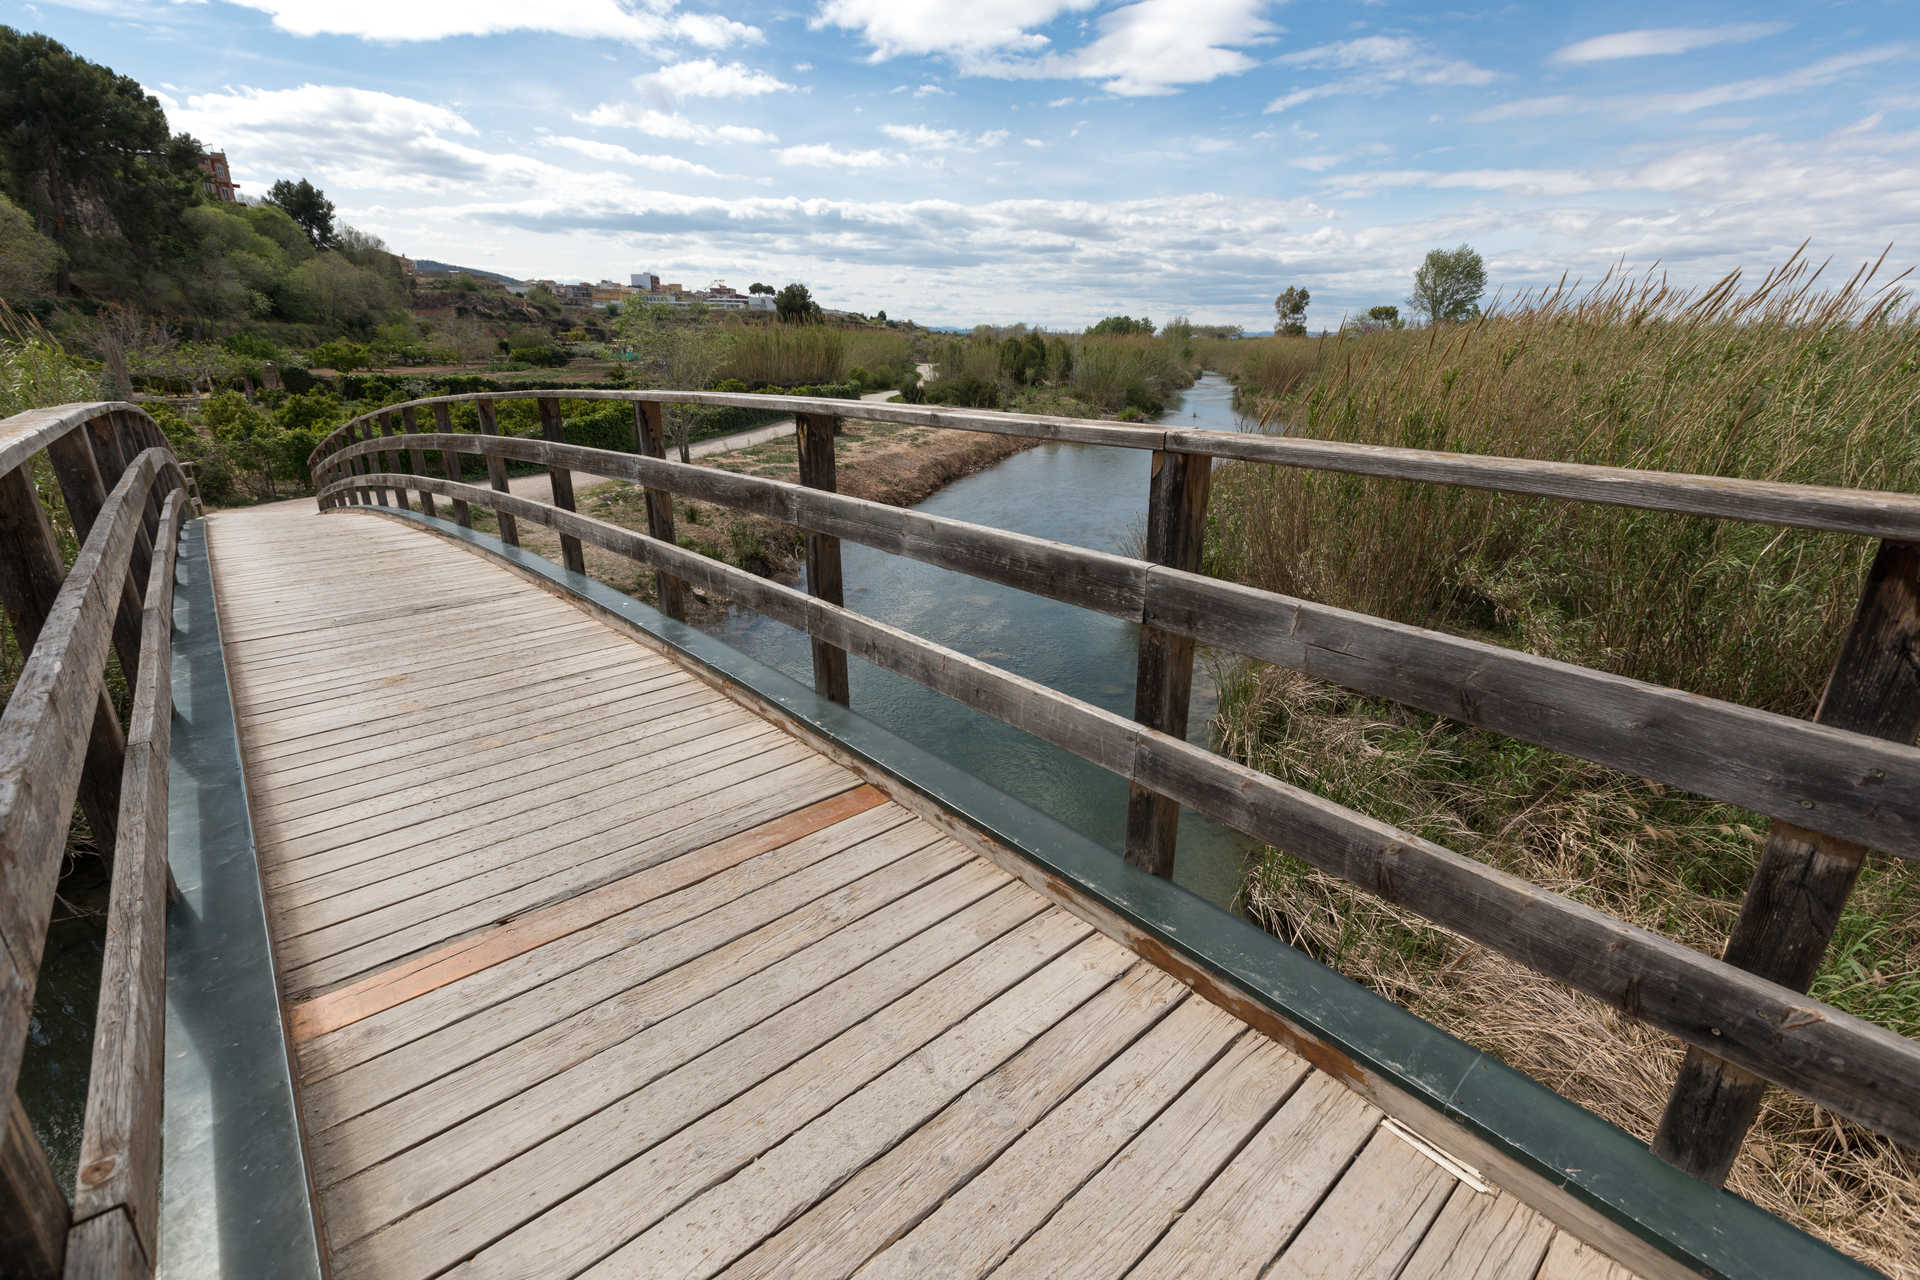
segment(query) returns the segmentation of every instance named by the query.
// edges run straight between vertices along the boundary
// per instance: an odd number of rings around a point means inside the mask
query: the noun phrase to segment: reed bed
[[[1797,256],[1751,287],[1736,275],[1691,293],[1648,275],[1532,293],[1459,328],[1233,342],[1230,358],[1201,345],[1201,359],[1236,373],[1244,400],[1271,428],[1319,438],[1869,488],[1920,490],[1920,324],[1903,279],[1881,280],[1877,263],[1828,288],[1822,271]],[[1216,475],[1208,569],[1261,586],[1800,716],[1812,713],[1874,549],[1865,540],[1275,468],[1227,467]],[[1219,743],[1238,759],[1715,955],[1723,946],[1767,828],[1764,818],[1501,737],[1264,667],[1225,671]],[[1513,964],[1269,850],[1248,872],[1247,904],[1271,930],[1643,1138],[1651,1137],[1680,1055],[1673,1042]],[[1797,1099],[1775,1093],[1729,1184],[1737,1191],[1897,1277],[1920,1277],[1920,1158]],[[1920,1036],[1920,877],[1909,862],[1873,858],[1845,915],[1814,993],[1908,1036]]]

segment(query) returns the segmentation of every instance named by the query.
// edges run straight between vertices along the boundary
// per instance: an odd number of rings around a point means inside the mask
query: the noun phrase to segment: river
[[[846,606],[1114,712],[1132,716],[1138,625],[849,543],[842,549]],[[855,658],[850,660],[851,705],[858,713],[1118,852],[1123,844],[1128,786],[1112,774],[925,688]],[[1147,450],[1045,443],[950,484],[914,509],[1102,551],[1132,553],[1144,533],[1150,462]],[[1231,906],[1251,843],[1243,836],[1190,811],[1183,811],[1174,880],[1220,907]],[[810,685],[811,651],[800,632],[737,608],[711,629],[732,645]],[[1245,430],[1226,378],[1207,373],[1159,419],[1195,429]],[[1203,667],[1196,671],[1189,739],[1204,745],[1216,699]]]

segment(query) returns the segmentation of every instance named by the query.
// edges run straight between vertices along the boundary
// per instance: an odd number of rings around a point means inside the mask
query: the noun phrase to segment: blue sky
[[[1702,285],[1739,266],[1757,277],[1804,241],[1849,268],[1893,243],[1895,270],[1920,259],[1920,5],[1882,0],[1819,4],[1515,4],[1470,10],[1408,3],[1261,3],[1256,0],[794,0],[790,5],[710,7],[673,0],[70,0],[0,1],[0,22],[44,32],[146,84],[181,128],[228,154],[244,194],[259,196],[275,177],[304,175],[324,187],[346,220],[406,253],[529,276],[596,278],[647,269],[684,284],[806,281],[827,304],[945,324],[1027,321],[1076,326],[1113,311],[1270,327],[1272,296],[1291,283],[1311,289],[1314,327],[1379,302],[1399,302],[1425,250],[1469,241],[1486,256],[1493,285],[1510,292],[1626,265]]]

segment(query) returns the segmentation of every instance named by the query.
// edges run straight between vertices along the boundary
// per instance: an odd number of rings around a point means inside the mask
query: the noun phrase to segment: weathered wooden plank
[[[462,482],[461,455],[455,451],[442,449],[440,455],[443,475],[448,481]],[[450,408],[447,404],[437,404],[432,407],[435,433],[452,434]],[[471,507],[464,499],[455,498],[452,502],[454,518],[462,528],[471,528]]]
[[[1401,1139],[1381,1129],[1374,1136],[1265,1275],[1286,1280],[1392,1280],[1411,1257],[1453,1190],[1456,1181],[1441,1167]]]
[[[1330,1076],[1313,1073],[1193,1202],[1128,1275],[1135,1280],[1183,1280],[1187,1277],[1257,1275],[1271,1263],[1352,1162],[1353,1158],[1378,1127],[1380,1114]]]
[[[499,453],[488,451],[485,455],[489,486],[497,493],[509,493],[504,459]],[[491,401],[481,401],[476,404],[479,431],[485,436],[498,438],[496,411]],[[519,541],[514,516],[500,511],[497,515],[499,535],[507,545],[518,547]]]
[[[1506,1192],[1486,1193],[1460,1183],[1402,1271],[1397,1280],[1451,1280],[1469,1275],[1478,1280],[1534,1280],[1556,1231],[1552,1222],[1534,1211]]]
[[[927,1214],[1174,1007],[1185,993],[1177,982],[1147,965],[1140,965],[883,1153],[866,1159],[836,1189],[725,1271],[734,1278],[847,1274]],[[748,1248],[767,1229],[757,1221],[765,1211],[749,1197],[731,1194],[732,1183],[723,1186],[731,1202],[725,1207],[736,1238],[728,1243],[729,1255]],[[830,1167],[839,1154],[822,1152],[820,1159]],[[860,1103],[858,1095],[827,1117]],[[768,1158],[783,1157],[784,1145]]]
[[[635,402],[634,407],[635,452],[639,455],[659,459],[665,459],[664,408],[658,403]],[[644,489],[649,535],[665,543],[676,543],[672,492],[648,486]],[[683,622],[686,618],[684,583],[670,575],[655,573],[656,595],[660,609],[670,617]]]
[[[126,1280],[153,1274],[154,1263],[144,1251],[138,1234],[124,1212],[115,1209],[75,1224],[68,1237],[65,1264],[62,1273],[64,1280]]]
[[[564,437],[560,401],[548,395],[537,400],[543,439],[551,443],[564,443]],[[554,506],[568,512],[575,511],[575,498],[570,469],[550,465],[548,470]],[[585,573],[582,545],[578,537],[562,532],[560,539],[563,562],[566,568],[576,573]]]
[[[1564,1232],[1555,1235],[1534,1280],[1634,1280],[1632,1273],[1606,1256],[1597,1249]]]
[[[1776,821],[1758,862],[1723,958],[1728,962],[1799,992],[1810,987],[1866,858],[1867,849]],[[1920,545],[1887,543],[1877,553],[1852,622],[1814,717],[1818,723],[1911,746],[1920,726]],[[1723,1184],[1760,1109],[1765,1082],[1697,1048],[1689,1048],[1652,1144],[1662,1158],[1715,1185]]]
[[[59,484],[77,540],[85,542],[106,500],[107,491],[87,432],[75,430],[64,435],[48,447],[48,456]],[[125,679],[131,684],[137,680],[141,639],[141,608],[150,565],[136,551],[114,620],[113,644]]]
[[[980,1276],[993,1269],[1055,1210],[1064,1198],[1104,1164],[1243,1034],[1243,1028],[1206,1003],[1189,998],[1030,1129],[916,1226],[854,1273],[860,1277]]]
[[[83,1220],[116,1211],[125,1215],[146,1258],[157,1259],[164,1022],[164,931],[169,882],[167,798],[171,735],[171,643],[174,566],[179,529],[189,499],[177,488],[166,499],[147,590],[140,677],[134,689],[119,827],[121,842],[113,871],[73,1213]]]
[[[1152,459],[1145,560],[1193,574],[1201,568],[1212,463],[1207,457],[1156,451]],[[1138,639],[1135,721],[1178,738],[1186,738],[1194,656],[1193,638],[1143,624]],[[1124,853],[1128,862],[1163,878],[1173,875],[1179,819],[1179,804],[1130,783]]]
[[[65,1255],[70,1218],[67,1201],[21,1102],[9,1088],[7,1115],[0,1123],[0,1258],[6,1259],[11,1274],[16,1273],[24,1280],[43,1280],[60,1275]]]
[[[834,438],[838,424],[836,418],[800,413],[795,416],[799,479],[805,487],[832,493],[837,487]],[[838,606],[844,602],[839,538],[807,530],[805,534],[806,580],[809,593],[814,597]],[[811,642],[815,690],[819,695],[844,706],[850,703],[846,652],[816,638]]]
[[[425,451],[419,444],[410,442],[408,456],[411,471],[417,475],[427,474]],[[416,436],[420,433],[415,408],[408,407],[401,410],[402,431],[409,436]],[[437,517],[437,512],[433,495],[423,490],[420,494],[421,511],[428,517]]]
[[[596,1266],[590,1273],[711,1275],[756,1240],[929,1119],[967,1089],[1065,1020],[1139,962],[1132,954],[1100,937],[1094,937],[1033,973],[891,1067],[708,1192],[678,1205],[655,1205],[650,1211],[658,1220]],[[695,1181],[676,1173],[666,1175],[669,1197]],[[707,1149],[681,1157],[707,1170],[715,1164]],[[731,1134],[724,1111],[709,1121],[717,1132]],[[732,1159],[751,1158],[751,1150],[737,1145]]]
[[[695,1131],[702,1117],[725,1109],[736,1138],[752,1135],[754,1126],[733,1120],[780,1104],[823,1109],[1031,971],[1086,937],[1084,927],[1058,913],[1044,913],[984,941],[977,936],[982,913],[962,912],[891,952],[887,964],[862,970],[710,1051],[542,1144],[373,1236],[336,1254],[336,1277],[353,1277],[395,1268],[432,1271],[495,1241],[466,1263],[469,1274],[577,1269],[622,1242],[603,1238],[607,1228],[624,1221],[626,1208],[646,1206],[631,1193],[670,1157],[695,1153],[717,1136],[713,1124]],[[1015,900],[1022,915],[1040,904]],[[623,1211],[607,1214],[609,1199]]]
[[[1005,1261],[1009,1275],[1090,1278],[1123,1275],[1168,1230],[1256,1129],[1270,1119],[1309,1070],[1303,1061],[1262,1036],[1247,1036],[1239,1041],[1075,1193]]]
[[[382,448],[379,454],[381,462],[380,470],[388,475],[388,491],[393,505],[403,510],[411,510],[408,494],[410,477],[402,474],[403,469],[401,465],[405,460],[404,450],[392,448]],[[378,419],[382,438],[388,445],[399,433],[392,413],[384,413]]]

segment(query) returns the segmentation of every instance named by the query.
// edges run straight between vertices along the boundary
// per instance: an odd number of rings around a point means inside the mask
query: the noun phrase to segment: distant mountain
[[[494,281],[506,285],[515,285],[523,283],[521,280],[504,274],[427,259],[415,259],[415,267],[417,271],[437,273],[457,274],[464,273],[479,279]]]

